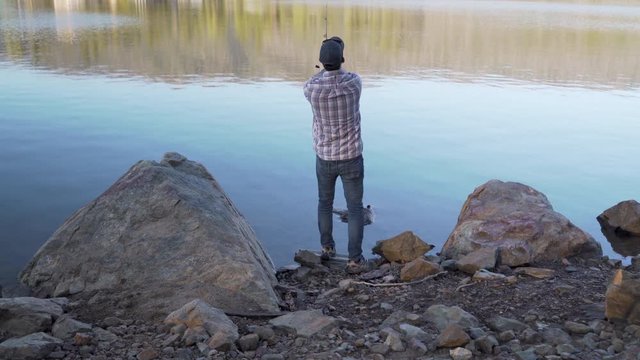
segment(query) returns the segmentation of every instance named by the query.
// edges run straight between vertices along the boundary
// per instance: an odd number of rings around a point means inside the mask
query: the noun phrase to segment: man
[[[343,186],[348,212],[348,247],[349,259],[346,271],[353,274],[365,271],[367,262],[362,254],[362,244],[364,223],[362,206],[364,169],[362,153],[363,147],[361,136],[359,104],[362,86],[360,77],[356,74],[342,70],[344,43],[339,37],[333,37],[324,41],[321,45],[319,59],[324,69],[309,79],[304,86],[304,93],[312,108],[313,114],[313,144],[316,155],[316,171],[319,197],[318,208],[318,223],[323,258],[328,259],[335,256],[335,243],[332,235],[333,225],[332,213],[336,179],[340,176]]]

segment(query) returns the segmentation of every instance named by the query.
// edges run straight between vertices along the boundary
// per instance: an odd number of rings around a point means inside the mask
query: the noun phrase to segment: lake
[[[177,1],[3,0],[0,4],[0,275],[0,284],[11,284],[27,261],[70,214],[97,197],[139,159],[160,160],[164,152],[176,151],[207,166],[255,230],[277,266],[288,264],[298,248],[319,248],[316,221],[315,157],[311,145],[311,110],[302,93],[302,83],[316,71],[319,46],[326,31],[345,40],[345,68],[361,74],[364,86],[361,103],[365,166],[365,203],[376,208],[376,222],[365,229],[364,252],[377,242],[409,229],[439,248],[453,229],[463,203],[474,188],[493,178],[525,183],[546,194],[556,210],[600,241],[607,256],[618,257],[606,241],[595,218],[602,211],[623,200],[640,198],[640,1],[588,0],[560,1],[284,1],[253,0]],[[334,229],[339,252],[346,252],[346,225],[337,222]],[[337,190],[336,207],[345,207],[341,189]]]

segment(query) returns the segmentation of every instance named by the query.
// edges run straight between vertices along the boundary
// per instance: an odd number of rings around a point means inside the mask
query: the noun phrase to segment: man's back
[[[345,160],[354,158],[362,154],[363,147],[361,138],[359,102],[362,87],[360,77],[356,74],[339,69],[331,71],[323,70],[308,80],[304,87],[304,93],[313,110],[313,129],[314,149],[317,155],[324,160]]]

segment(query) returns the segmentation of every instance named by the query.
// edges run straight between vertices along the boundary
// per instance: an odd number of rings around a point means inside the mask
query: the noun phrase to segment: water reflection
[[[623,256],[635,256],[640,255],[640,236],[632,234],[618,228],[611,227],[604,224],[599,219],[601,226],[601,231],[615,252]]]
[[[409,1],[392,2],[372,1],[328,2],[328,33],[341,35],[347,43],[346,55],[348,67],[367,76],[443,76],[458,81],[512,79],[519,81],[593,87],[638,88],[640,80],[640,1],[575,1],[571,2],[517,1]],[[45,1],[6,0],[1,4],[0,58],[57,71],[122,73],[179,82],[222,77],[240,80],[279,79],[300,81],[308,77],[317,61],[317,48],[324,32],[325,3],[321,1],[259,1],[255,0],[179,1],[127,1],[53,0]]]

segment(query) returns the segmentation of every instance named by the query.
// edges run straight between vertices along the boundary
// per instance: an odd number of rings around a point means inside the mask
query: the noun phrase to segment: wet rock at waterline
[[[519,183],[492,180],[475,189],[463,206],[456,226],[443,247],[442,255],[447,258],[458,259],[476,250],[484,247],[497,248],[499,253],[499,261],[502,265],[515,266],[542,261],[553,261],[572,256],[594,257],[602,255],[601,246],[590,235],[578,228],[562,215],[554,211],[545,195],[530,187]]]
[[[39,250],[21,274],[21,280],[33,289],[37,296],[57,296],[70,295],[89,300],[88,306],[93,308],[98,314],[120,308],[144,318],[165,316],[194,298],[198,298],[226,311],[242,313],[279,311],[279,298],[273,288],[276,282],[273,265],[251,228],[213,177],[201,164],[189,160],[177,153],[167,153],[161,162],[141,161],[136,164],[103,194],[71,216]]]
[[[411,231],[406,231],[390,239],[378,241],[372,250],[373,253],[381,256],[390,262],[396,262],[405,263],[410,262],[422,256],[427,252],[434,248],[434,246],[426,243]]]
[[[614,251],[624,256],[633,256],[640,255],[640,203],[634,200],[628,200],[619,203],[600,214],[597,219],[601,226],[601,230],[603,234],[611,244]]]

